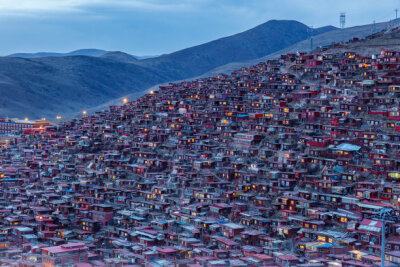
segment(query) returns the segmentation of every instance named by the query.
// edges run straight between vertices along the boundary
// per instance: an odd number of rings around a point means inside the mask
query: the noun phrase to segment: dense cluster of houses
[[[230,74],[164,85],[138,99],[102,112],[47,127],[45,132],[24,134],[3,145],[0,152],[0,265],[28,267],[39,266],[189,266],[233,266],[380,266],[383,222],[377,217],[383,208],[398,211],[400,202],[400,104],[400,53],[392,51],[382,51],[379,55],[362,56],[350,51],[333,54],[328,51],[310,54],[301,53],[284,55],[280,58],[235,71]],[[400,266],[400,220],[395,216],[385,220],[385,266]]]

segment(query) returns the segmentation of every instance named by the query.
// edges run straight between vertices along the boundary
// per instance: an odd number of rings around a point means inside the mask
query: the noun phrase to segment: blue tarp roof
[[[349,151],[349,152],[353,151],[357,151],[361,149],[361,147],[359,146],[347,143],[343,143],[339,145],[338,144],[337,149],[344,151]]]
[[[340,172],[344,170],[342,167],[336,166],[332,169],[335,170],[333,171]]]
[[[335,245],[331,243],[327,243],[325,244],[317,245],[316,248],[330,248],[334,246]]]

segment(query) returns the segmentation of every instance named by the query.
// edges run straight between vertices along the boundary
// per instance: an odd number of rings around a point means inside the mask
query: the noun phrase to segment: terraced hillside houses
[[[14,266],[264,266],[381,266],[382,235],[385,239],[385,266],[400,266],[400,220],[398,216],[400,200],[400,52],[388,50],[367,57],[347,50],[344,44],[335,44],[345,51],[333,53],[326,47],[310,54],[300,53],[290,54],[227,74],[164,85],[136,100],[76,119],[46,127],[46,131],[23,134],[2,145],[0,156],[0,264]],[[379,216],[382,211],[392,211],[383,223]]]

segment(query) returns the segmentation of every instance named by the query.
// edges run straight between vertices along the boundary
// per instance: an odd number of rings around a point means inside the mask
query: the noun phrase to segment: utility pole
[[[381,266],[384,267],[385,265],[385,219],[386,211],[382,211],[382,228],[381,249]]]
[[[383,208],[378,211],[377,217],[376,219],[382,222],[382,227],[381,232],[382,230],[381,241],[381,267],[385,267],[385,236],[386,232],[385,227],[385,222],[387,222],[393,219],[397,221],[398,221],[399,217],[399,212],[395,210],[388,208]]]
[[[396,17],[395,15],[396,20],[398,18],[397,13],[398,15],[398,9],[396,7],[395,11]]]

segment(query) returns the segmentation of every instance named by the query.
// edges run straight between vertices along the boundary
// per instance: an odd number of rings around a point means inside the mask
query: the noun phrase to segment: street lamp
[[[400,218],[399,211],[394,210],[390,208],[383,208],[379,210],[377,215],[375,219],[377,219],[381,221],[382,223],[382,229],[381,248],[381,266],[384,267],[385,265],[385,222],[388,222],[388,220],[398,219]]]
[[[42,164],[41,160],[38,164],[38,180],[40,181],[41,178],[40,173],[42,165]]]
[[[127,98],[123,98],[123,103],[126,104],[128,103],[128,99]]]
[[[82,115],[84,115],[88,114],[87,113],[86,109],[85,111],[84,109],[82,113],[84,114]]]

